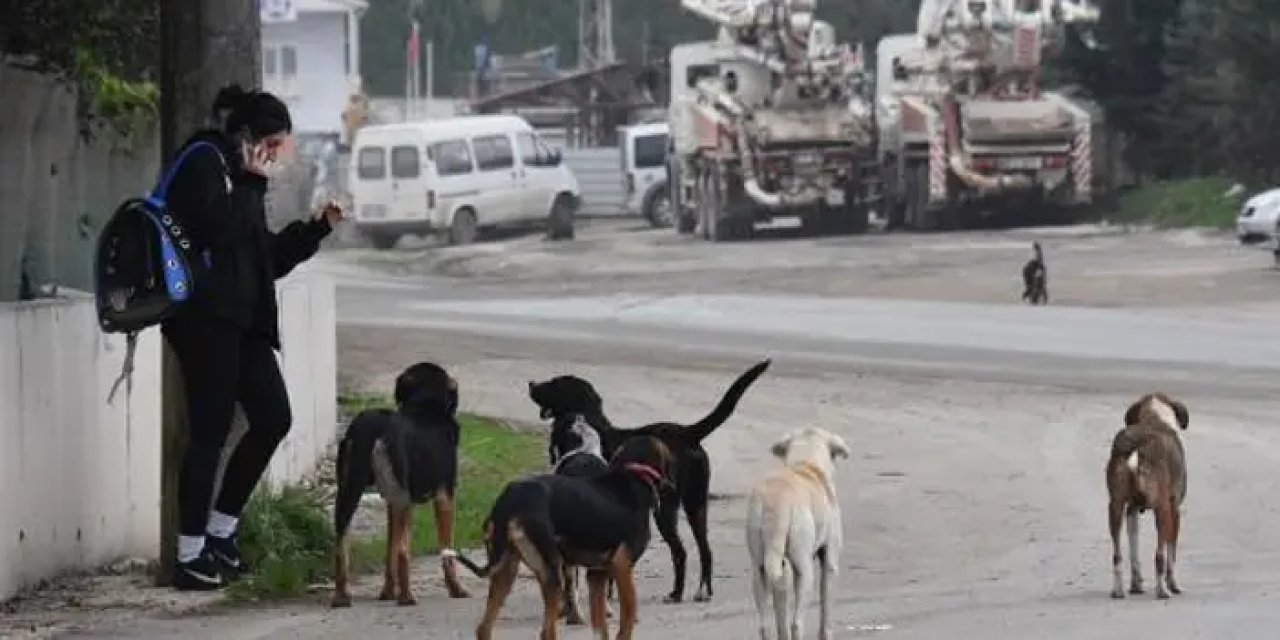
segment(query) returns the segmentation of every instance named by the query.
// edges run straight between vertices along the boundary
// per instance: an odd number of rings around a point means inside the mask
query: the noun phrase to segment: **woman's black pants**
[[[290,429],[292,419],[287,390],[271,344],[264,338],[245,331],[231,323],[217,318],[186,315],[165,322],[164,334],[179,361],[186,397],[189,437],[180,472],[178,491],[181,535],[204,536],[210,507],[222,513],[239,517],[275,451]],[[219,495],[213,500],[215,478],[223,447],[231,428],[236,403],[240,404],[248,422],[248,430],[231,455],[225,470]]]

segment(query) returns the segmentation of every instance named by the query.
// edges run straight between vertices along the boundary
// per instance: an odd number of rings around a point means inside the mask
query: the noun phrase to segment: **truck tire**
[[[929,188],[929,169],[927,163],[915,163],[908,166],[906,178],[907,205],[905,215],[908,227],[916,230],[927,231],[935,230],[938,225],[938,217],[936,212],[930,211],[928,206]]]

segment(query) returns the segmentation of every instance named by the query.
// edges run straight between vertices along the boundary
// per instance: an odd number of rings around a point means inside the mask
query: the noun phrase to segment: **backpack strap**
[[[126,351],[121,373],[114,382],[107,398],[108,405],[112,404],[115,395],[122,383],[127,383],[127,395],[131,395],[132,387],[132,374],[134,370],[134,363],[138,339],[138,331],[127,332],[126,339]]]
[[[212,143],[207,141],[197,141],[183,150],[175,161],[169,167],[155,188],[145,199],[149,204],[158,209],[166,208],[168,191],[179,170],[187,158],[198,149],[205,147],[213,150],[217,155],[225,170],[226,166],[226,161],[220,149]]]

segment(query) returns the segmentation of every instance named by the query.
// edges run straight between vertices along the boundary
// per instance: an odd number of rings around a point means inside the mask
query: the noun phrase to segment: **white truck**
[[[861,96],[862,58],[846,46],[837,46],[833,27],[813,17],[814,0],[681,0],[683,8],[720,26],[717,40],[678,45],[671,50],[670,151],[668,155],[671,197],[677,231],[715,241],[749,237],[759,223],[782,217],[799,217],[804,226],[815,231],[865,231],[879,178],[875,163],[871,107]]]
[[[920,7],[916,33],[887,36],[877,45],[876,110],[878,149],[890,228],[930,229],[963,227],[990,213],[1019,213],[1048,203],[1067,206],[1089,203],[1092,199],[1093,161],[1090,114],[1065,96],[1041,89],[1039,82],[1042,55],[1055,30],[1071,25],[1090,25],[1098,20],[1098,11],[1083,0],[925,0]]]

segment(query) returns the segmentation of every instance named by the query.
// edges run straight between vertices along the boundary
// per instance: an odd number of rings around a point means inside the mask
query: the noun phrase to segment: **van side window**
[[[652,135],[637,136],[634,140],[634,166],[638,169],[656,168],[665,166],[668,136],[664,134],[650,134]]]
[[[391,149],[391,173],[393,178],[414,178],[420,176],[420,162],[418,148],[411,146],[398,146]]]
[[[359,150],[357,161],[357,174],[360,179],[368,180],[383,179],[386,174],[386,158],[385,149],[381,147],[364,147]]]
[[[473,138],[473,144],[476,150],[477,167],[483,171],[507,169],[514,167],[514,152],[509,138],[504,134]]]
[[[470,148],[465,140],[451,140],[434,144],[430,147],[429,154],[436,164],[436,174],[442,177],[467,174],[473,171],[473,163]]]
[[[540,153],[535,141],[534,135],[529,132],[523,132],[518,134],[517,139],[521,158],[524,166],[528,167],[539,166],[544,160]]]

